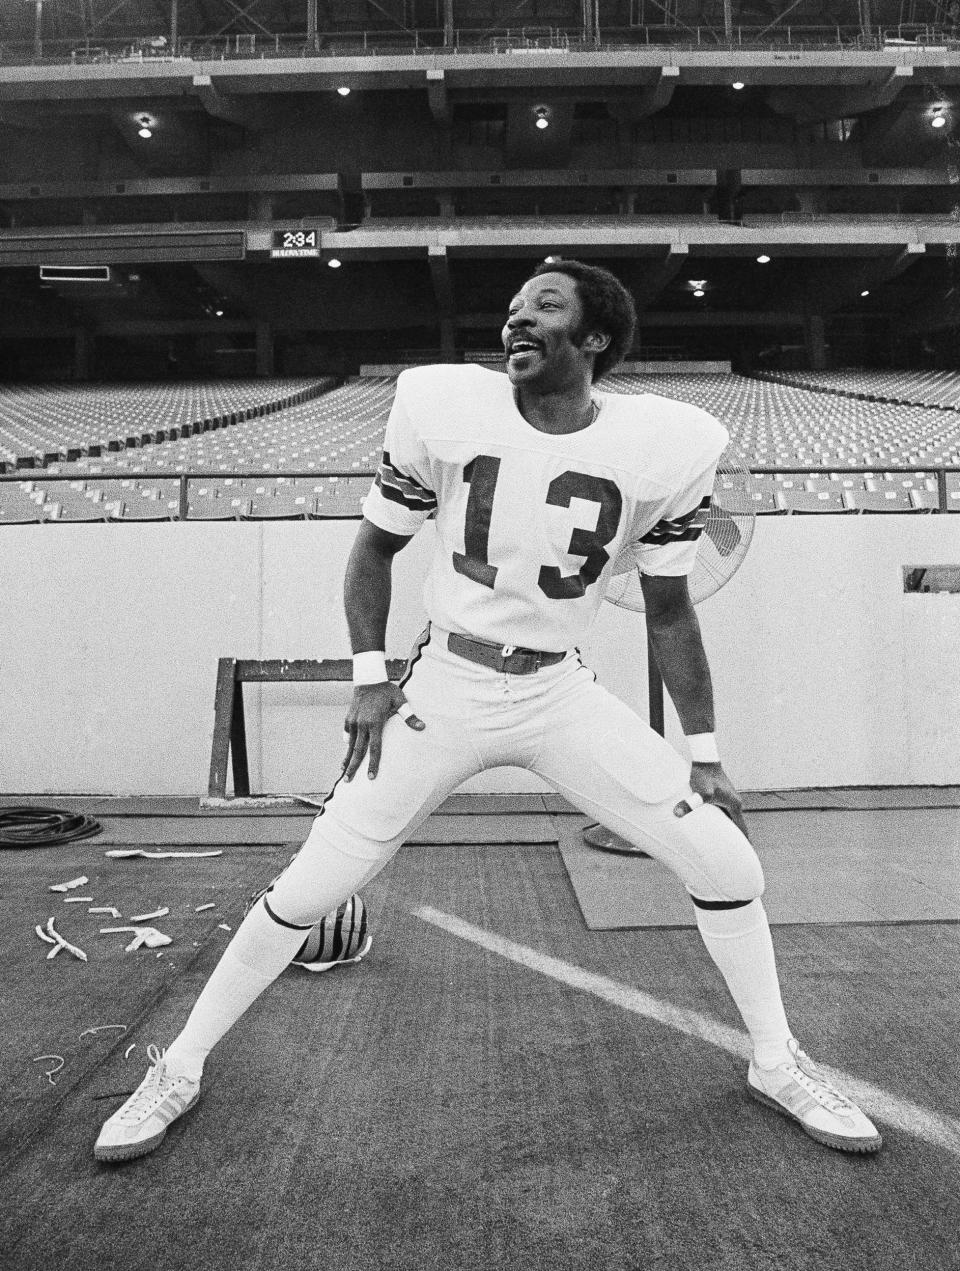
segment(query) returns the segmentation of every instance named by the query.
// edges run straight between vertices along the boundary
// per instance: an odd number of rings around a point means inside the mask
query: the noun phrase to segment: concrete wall
[[[72,792],[200,794],[207,789],[217,657],[343,657],[349,652],[340,596],[343,567],[357,524],[331,523],[13,526],[0,529],[0,791],[31,794]],[[731,776],[744,789],[851,784],[960,783],[960,596],[902,594],[902,565],[960,563],[960,516],[761,518],[746,563],[730,584],[699,609],[714,673],[721,744]],[[337,775],[347,685],[246,688],[252,784],[259,791],[323,791]],[[646,676],[643,618],[605,604],[584,654],[610,688],[645,712]],[[424,623],[419,590],[434,533],[430,525],[397,560],[388,653],[401,657]],[[469,789],[539,789],[537,781],[511,769],[479,778]],[[668,736],[678,736],[676,721],[668,711]]]

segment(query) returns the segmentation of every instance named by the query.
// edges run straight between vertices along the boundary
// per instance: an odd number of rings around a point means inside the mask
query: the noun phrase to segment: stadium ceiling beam
[[[209,116],[228,122],[246,130],[257,131],[262,125],[262,114],[258,100],[240,100],[235,96],[224,96],[212,82],[212,77],[208,74],[198,74],[193,76],[192,85],[197,98],[205,111]]]
[[[241,7],[235,0],[222,0],[233,12],[235,16],[213,33],[215,38],[228,32],[235,21],[246,21],[254,30],[247,29],[245,33],[254,34],[258,32],[271,37],[275,36],[276,32],[272,31],[256,18],[252,16],[250,11],[259,7],[260,0],[249,0],[245,7]]]
[[[671,65],[659,67],[659,76],[653,84],[640,87],[628,95],[619,95],[607,98],[607,107],[610,114],[622,125],[629,126],[661,111],[670,104],[680,78],[679,66]]]
[[[400,29],[411,35],[415,34],[414,30],[407,26],[375,0],[365,0],[367,7],[375,9]]]
[[[451,276],[446,248],[441,245],[430,245],[428,249],[428,258],[432,282],[436,299],[439,320],[441,351],[444,361],[453,361],[455,353],[455,309]]]
[[[766,104],[776,113],[794,118],[799,124],[804,124],[851,117],[890,106],[913,78],[913,67],[909,65],[897,65],[890,69],[881,83],[873,85],[828,88],[819,86],[772,87],[765,94]]]
[[[441,68],[429,68],[426,73],[428,101],[432,116],[437,123],[447,125],[450,121],[450,107],[445,78],[445,71]]]
[[[798,285],[781,292],[781,298],[789,305],[794,305],[812,313],[828,314],[859,298],[862,290],[871,290],[904,272],[925,254],[926,249],[924,243],[912,242],[906,244],[894,253],[844,262],[834,259],[828,262],[810,262],[804,266],[803,278]]]
[[[193,262],[194,272],[210,287],[217,297],[229,301],[232,307],[246,314],[251,309],[249,288],[245,286],[241,272],[231,263],[209,262]]]
[[[689,249],[686,243],[677,241],[670,245],[662,259],[650,266],[644,273],[642,282],[632,290],[638,314],[646,310],[687,263],[689,258]]]

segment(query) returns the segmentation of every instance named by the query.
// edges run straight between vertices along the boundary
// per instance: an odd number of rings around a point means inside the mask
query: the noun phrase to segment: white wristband
[[[353,655],[353,685],[365,685],[386,682],[388,678],[386,667],[385,655],[384,651],[366,651]]]
[[[692,763],[719,763],[720,759],[715,734],[711,732],[685,736],[689,747]]]

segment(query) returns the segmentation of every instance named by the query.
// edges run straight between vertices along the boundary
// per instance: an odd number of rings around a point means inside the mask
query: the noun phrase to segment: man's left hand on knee
[[[742,813],[742,800],[720,763],[694,763],[691,768],[690,785],[693,791],[701,796],[706,803],[712,803],[721,808],[749,840],[749,834]]]

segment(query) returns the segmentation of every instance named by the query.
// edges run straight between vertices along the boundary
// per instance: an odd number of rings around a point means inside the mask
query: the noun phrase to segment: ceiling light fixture
[[[538,105],[533,108],[533,113],[535,120],[535,125],[538,129],[543,130],[549,127],[552,113],[550,107],[543,105]]]
[[[694,297],[698,298],[702,298],[705,296],[705,292],[702,288],[698,288],[693,291]]]
[[[766,254],[760,254],[756,259],[758,263],[762,264],[766,264],[770,262],[770,256]]]
[[[351,91],[350,87],[343,85],[338,87],[336,91],[341,97],[345,97],[350,95]]]
[[[860,296],[863,298],[870,296],[870,291],[867,289],[861,291]]]
[[[933,114],[930,122],[932,127],[938,129],[945,127],[947,123],[947,120],[943,106],[934,108]]]
[[[138,135],[144,139],[149,139],[153,136],[152,127],[155,121],[148,114],[142,114],[136,117],[136,122],[140,125],[138,129]]]
[[[327,260],[328,267],[333,269],[337,269],[341,267],[342,262],[338,258],[334,257]]]
[[[733,89],[738,91],[743,90],[745,86],[744,82],[740,81],[735,81],[732,85]]]

